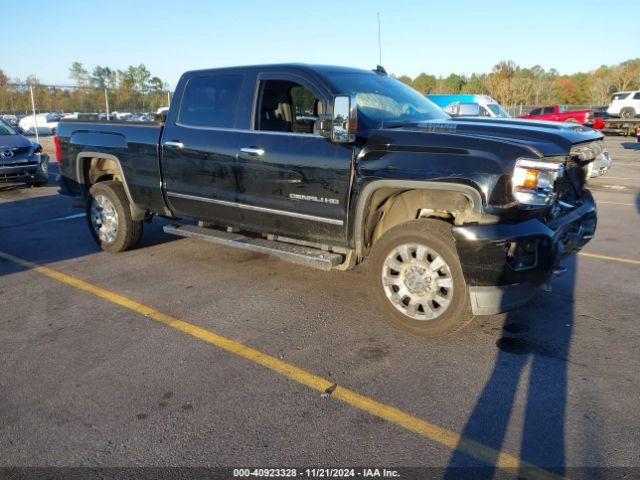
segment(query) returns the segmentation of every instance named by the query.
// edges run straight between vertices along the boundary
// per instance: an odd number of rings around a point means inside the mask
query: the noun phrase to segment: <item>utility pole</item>
[[[37,117],[36,113],[34,96],[33,87],[32,85],[29,86],[30,90],[30,94],[31,98],[32,108],[34,119],[34,126],[36,138],[37,143],[39,143],[39,137],[37,121]]]
[[[382,29],[380,26],[380,12],[378,12],[378,65],[382,65],[382,40],[380,34],[380,33]]]
[[[382,66],[382,59],[381,38],[381,27],[380,14],[378,11],[377,15],[378,27],[378,42],[379,56],[379,60],[378,64]]]
[[[104,90],[105,97],[106,115],[106,120],[109,121],[110,117],[109,104],[108,95],[108,91],[106,87]]]

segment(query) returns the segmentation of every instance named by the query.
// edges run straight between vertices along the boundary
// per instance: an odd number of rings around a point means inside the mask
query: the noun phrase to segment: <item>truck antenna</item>
[[[381,13],[377,12],[378,32],[378,42],[379,56],[379,60],[378,65],[382,65],[382,59],[381,38],[381,27],[380,14]]]

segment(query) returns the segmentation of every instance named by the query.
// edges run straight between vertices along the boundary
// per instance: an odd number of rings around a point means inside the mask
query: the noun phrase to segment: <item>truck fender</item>
[[[368,212],[367,210],[372,196],[377,190],[386,188],[408,190],[425,190],[454,192],[463,194],[468,200],[474,213],[481,215],[483,211],[483,201],[480,192],[472,186],[458,183],[448,183],[435,181],[391,180],[377,180],[369,183],[363,188],[359,196],[356,207],[354,230],[355,248],[356,258],[362,258],[365,250],[365,218]]]
[[[128,200],[133,220],[143,220],[145,217],[146,211],[138,206],[133,200],[125,177],[122,169],[120,160],[115,156],[101,152],[83,151],[78,154],[76,158],[76,177],[83,186],[85,182],[84,159],[89,158],[99,158],[112,161],[116,166]]]

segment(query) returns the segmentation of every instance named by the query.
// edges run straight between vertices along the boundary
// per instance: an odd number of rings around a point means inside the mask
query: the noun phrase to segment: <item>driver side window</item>
[[[258,111],[256,115],[256,130],[314,134],[315,123],[322,111],[322,103],[310,90],[298,83],[286,80],[267,80],[261,82],[260,96],[258,104]]]

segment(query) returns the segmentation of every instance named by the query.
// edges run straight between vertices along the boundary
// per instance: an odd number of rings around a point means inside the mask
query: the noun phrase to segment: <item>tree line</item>
[[[96,66],[90,71],[79,62],[73,62],[69,69],[69,78],[73,81],[73,85],[63,86],[44,85],[36,75],[30,75],[23,79],[10,79],[0,68],[0,112],[31,112],[30,87],[33,87],[36,110],[43,112],[104,112],[106,108],[105,89],[111,111],[154,111],[163,106],[167,106],[168,85],[160,78],[152,75],[145,65],[131,66],[124,70],[113,69],[107,66]]]
[[[502,61],[494,66],[490,73],[465,75],[451,74],[445,77],[438,77],[423,72],[414,78],[405,75],[397,76],[398,79],[424,94],[450,94],[467,93],[488,94],[504,106],[553,104],[596,105],[608,105],[611,94],[617,91],[640,89],[640,58],[625,61],[613,66],[604,65],[590,72],[580,72],[570,75],[561,75],[554,69],[546,70],[538,65],[528,68],[522,67],[510,60]]]
[[[445,77],[422,73],[414,78],[404,75],[395,77],[424,94],[446,93],[450,94],[465,93],[489,94],[504,106],[549,104],[608,105],[612,92],[640,88],[640,57],[610,66],[603,65],[593,71],[562,75],[554,69],[546,70],[538,65],[528,68],[522,67],[509,60],[500,62],[488,73],[474,73],[470,75],[451,74]],[[69,77],[75,84],[67,87],[43,85],[35,75],[30,75],[23,80],[9,78],[0,68],[0,112],[27,112],[31,110],[29,86],[33,86],[37,111],[75,112],[105,112],[105,88],[111,111],[153,111],[167,104],[168,85],[157,76],[153,76],[144,64],[120,70],[98,65],[90,71],[78,62],[73,62],[69,69]]]

